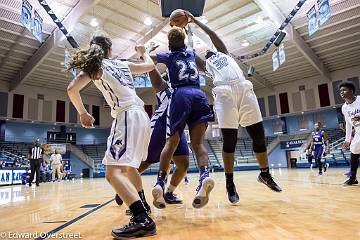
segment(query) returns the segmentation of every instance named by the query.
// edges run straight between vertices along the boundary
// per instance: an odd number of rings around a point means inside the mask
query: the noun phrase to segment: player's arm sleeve
[[[346,142],[350,142],[352,131],[352,126],[349,118],[344,114],[344,110],[342,110],[345,120],[346,124],[346,135],[345,140]]]
[[[156,54],[156,59],[157,63],[162,63],[166,65],[168,65],[170,57],[170,53],[166,52],[162,53],[160,53]]]

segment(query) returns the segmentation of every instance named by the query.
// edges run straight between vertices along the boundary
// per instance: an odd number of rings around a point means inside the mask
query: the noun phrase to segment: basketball
[[[188,17],[186,15],[184,10],[180,9],[177,9],[173,11],[170,16],[170,25],[172,26],[176,26],[182,28],[184,28],[188,23]]]

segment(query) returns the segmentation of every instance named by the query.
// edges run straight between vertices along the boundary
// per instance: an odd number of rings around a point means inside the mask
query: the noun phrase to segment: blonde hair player
[[[121,228],[112,230],[112,236],[118,239],[124,239],[154,235],[156,234],[156,227],[155,223],[147,213],[146,209],[138,193],[142,191],[142,182],[139,173],[137,169],[142,161],[146,159],[147,149],[149,143],[150,131],[150,121],[148,116],[144,109],[144,103],[136,94],[133,83],[132,73],[140,74],[154,70],[154,64],[150,57],[146,54],[144,46],[137,46],[137,51],[144,59],[144,63],[135,64],[118,60],[110,60],[112,49],[112,42],[109,38],[102,36],[94,36],[91,41],[89,49],[77,51],[72,57],[69,63],[69,69],[78,69],[82,71],[76,76],[69,85],[67,90],[71,101],[74,105],[80,115],[80,120],[83,127],[88,128],[93,128],[94,118],[86,111],[80,95],[80,90],[84,88],[88,83],[93,82],[102,93],[107,102],[111,108],[111,115],[114,119],[108,141],[107,148],[103,162],[106,166],[106,178],[118,194],[129,207],[133,215],[129,224]]]
[[[245,127],[253,141],[253,148],[261,171],[258,177],[258,181],[264,184],[274,191],[279,192],[283,190],[275,183],[269,171],[266,145],[261,113],[257,102],[257,98],[253,90],[253,86],[251,82],[245,79],[243,73],[237,63],[230,55],[222,40],[218,37],[216,33],[199,21],[190,13],[186,12],[187,16],[207,34],[208,34],[217,51],[208,51],[206,55],[206,71],[212,75],[215,86],[213,90],[214,100],[214,107],[217,117],[218,123],[223,135],[223,157],[226,180],[226,187],[229,201],[234,204],[240,200],[233,180],[234,154],[237,141],[237,134],[239,125]],[[205,62],[200,62],[199,68],[205,70]]]

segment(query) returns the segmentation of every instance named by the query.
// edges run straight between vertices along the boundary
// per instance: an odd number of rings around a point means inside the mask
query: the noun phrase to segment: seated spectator
[[[69,176],[71,172],[71,168],[70,161],[64,161],[62,162],[63,168],[63,179],[69,180]]]
[[[27,185],[25,184],[29,183],[30,175],[29,169],[27,168],[26,167],[25,171],[26,172],[21,175],[22,179],[22,185]]]

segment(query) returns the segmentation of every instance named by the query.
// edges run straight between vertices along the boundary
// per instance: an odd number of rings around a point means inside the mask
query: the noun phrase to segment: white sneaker
[[[200,179],[200,181],[199,185],[197,189],[197,193],[193,201],[193,204],[192,204],[194,208],[201,208],[207,204],[209,200],[209,195],[212,190],[213,189],[215,184],[214,180],[210,177],[205,177],[204,179]]]

